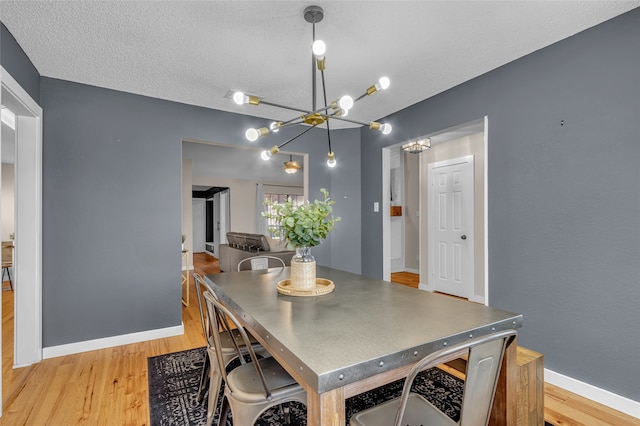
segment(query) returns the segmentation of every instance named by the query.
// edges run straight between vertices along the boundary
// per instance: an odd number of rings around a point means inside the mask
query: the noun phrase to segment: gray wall
[[[92,339],[179,325],[181,321],[180,286],[181,190],[182,138],[213,141],[231,144],[248,144],[242,135],[244,127],[266,125],[264,120],[42,77],[41,98],[44,112],[43,163],[43,346],[47,347]],[[295,142],[295,151],[309,152],[310,198],[320,198],[320,187],[330,189],[352,176],[340,177],[341,169],[329,170],[326,164],[326,131],[314,130]],[[359,163],[359,131],[337,131],[335,150],[343,161],[353,164]],[[348,253],[359,253],[359,230],[344,227],[343,250]],[[320,264],[331,265],[329,241],[313,250]],[[297,129],[286,129],[262,144],[277,143],[295,133]],[[346,213],[361,206],[356,193],[348,202],[340,202]]]
[[[381,214],[371,213],[372,202],[381,200],[381,147],[488,116],[488,188],[489,296],[491,305],[524,314],[525,322],[519,337],[519,344],[544,353],[546,368],[632,399],[640,401],[640,330],[640,133],[640,8],[484,75],[406,109],[383,120],[393,123],[395,135],[391,140],[362,130],[362,260],[364,274],[382,277]]]
[[[361,230],[361,203],[360,198],[361,184],[360,177],[361,173],[360,166],[360,129],[351,129],[332,132],[332,146],[336,156],[337,165],[331,172],[331,197],[337,202],[334,206],[334,216],[340,217],[341,221],[336,224],[336,230],[331,234],[331,267],[355,273],[361,273],[361,252],[360,248]],[[356,247],[353,244],[357,240]]]
[[[30,60],[12,35],[5,26],[0,21],[0,63],[5,69],[38,104],[40,101],[40,75]]]

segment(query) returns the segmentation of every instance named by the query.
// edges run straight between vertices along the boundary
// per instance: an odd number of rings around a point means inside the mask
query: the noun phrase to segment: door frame
[[[489,261],[488,238],[488,176],[489,160],[488,155],[489,133],[489,120],[487,115],[480,119],[431,133],[424,136],[432,138],[432,146],[437,143],[442,143],[447,141],[437,141],[442,135],[452,134],[451,140],[462,135],[453,136],[465,131],[469,127],[481,127],[482,130],[471,131],[466,134],[483,132],[484,170],[484,194],[483,198],[484,212],[484,239],[483,243],[484,249],[484,299],[474,301],[489,306]],[[403,141],[397,144],[382,148],[382,202],[382,279],[390,282],[390,217],[389,208],[390,204],[385,195],[389,193],[390,159],[390,150],[400,146],[409,141]],[[426,237],[427,231],[420,226],[420,240]],[[426,269],[422,261],[422,254],[420,254],[421,259],[420,266],[422,278]],[[420,177],[421,185],[420,189],[421,195],[424,189],[422,185],[423,178],[421,166]],[[420,289],[425,289],[425,284],[420,284]]]
[[[472,252],[472,264],[475,264],[475,252],[474,248],[475,234],[474,224],[475,220],[474,189],[475,185],[474,164],[474,154],[462,156],[427,164],[427,186],[428,208],[427,214],[429,219],[428,224],[428,253],[427,271],[430,271],[427,276],[427,283],[425,289],[429,291],[437,291],[434,281],[435,277],[433,271],[435,260],[435,246],[437,242],[430,236],[434,235],[435,223],[432,219],[435,206],[435,198],[437,194],[432,178],[435,170],[439,168],[454,166],[460,164],[468,164],[471,168],[471,190],[471,214],[470,225],[471,233],[467,229],[466,234],[472,235],[469,242]],[[463,289],[464,295],[456,295],[472,300],[474,291],[475,267],[470,270],[465,272],[471,276],[471,284],[465,284]]]
[[[16,113],[15,203],[16,207],[15,228],[16,235],[14,279],[16,283],[14,293],[14,368],[27,366],[42,361],[42,122],[43,110],[37,103],[5,69],[0,66],[0,101]],[[2,378],[0,371],[0,390]]]

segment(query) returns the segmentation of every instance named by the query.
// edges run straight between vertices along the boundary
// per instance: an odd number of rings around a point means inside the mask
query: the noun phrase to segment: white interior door
[[[473,295],[474,263],[474,179],[473,156],[471,155],[429,165],[429,200],[428,204],[429,226],[429,287],[436,291],[467,298]]]
[[[192,199],[192,234],[193,252],[196,253],[205,251],[206,227],[205,228],[206,212],[206,206],[205,199]]]

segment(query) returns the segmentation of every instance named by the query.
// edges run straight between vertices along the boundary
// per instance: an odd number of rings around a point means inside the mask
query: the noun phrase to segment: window
[[[293,195],[285,194],[269,193],[265,193],[264,196],[265,201],[274,202],[281,204],[286,202],[290,197],[296,207],[297,206],[304,204],[305,200],[303,195]],[[266,219],[267,223],[267,232],[271,238],[280,239],[275,231],[276,225],[275,219]],[[265,211],[271,214],[272,210],[270,206],[265,206]]]

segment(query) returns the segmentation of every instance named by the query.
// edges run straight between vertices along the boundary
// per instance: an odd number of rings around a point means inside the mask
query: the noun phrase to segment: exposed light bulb
[[[388,77],[384,76],[380,78],[378,84],[376,84],[376,88],[379,90],[384,90],[388,88],[390,84],[390,80]]]
[[[335,155],[332,151],[328,153],[327,166],[332,168],[336,166],[337,162],[336,163]]]
[[[241,105],[248,101],[248,97],[245,96],[243,92],[238,92],[240,91],[233,93],[233,100],[236,104]],[[247,98],[247,100],[244,99]]]
[[[392,126],[390,124],[386,123],[384,124],[382,124],[381,127],[380,131],[385,135],[386,135],[390,134],[392,130]]]
[[[275,133],[279,131],[279,128],[282,124],[282,122],[279,122],[275,121],[271,123],[269,129],[270,127],[271,132]]]
[[[321,40],[316,40],[312,45],[312,51],[314,55],[320,59],[323,57],[326,52],[326,44]]]
[[[270,159],[272,156],[278,152],[279,152],[279,148],[278,147],[274,145],[273,147],[268,150],[262,151],[261,156],[262,159],[266,161]]]
[[[349,111],[350,110],[347,110],[341,109],[339,115],[340,117],[344,117],[348,115]]]
[[[246,139],[252,142],[256,141],[259,137],[260,135],[257,129],[253,128],[250,128],[246,130],[245,135]]]
[[[352,97],[348,95],[344,95],[339,99],[338,104],[342,110],[348,110],[352,108],[354,104],[353,98]]]
[[[245,137],[251,142],[255,141],[259,138],[268,134],[270,130],[265,127],[263,127],[258,129],[252,128],[247,129],[245,133]]]

